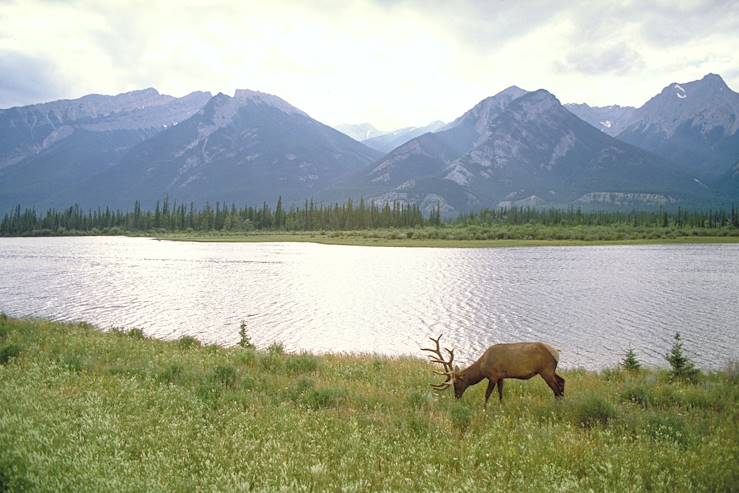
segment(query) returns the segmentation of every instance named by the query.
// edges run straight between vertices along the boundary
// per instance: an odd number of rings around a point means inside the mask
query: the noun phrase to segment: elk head
[[[464,383],[459,381],[459,371],[458,367],[453,367],[454,353],[454,349],[444,348],[447,352],[449,356],[449,361],[445,360],[442,354],[440,346],[440,341],[442,334],[435,339],[429,336],[429,339],[435,343],[435,348],[421,348],[422,351],[426,351],[432,354],[427,355],[431,362],[443,365],[443,371],[433,370],[433,373],[447,377],[443,382],[436,384],[431,384],[431,387],[438,391],[442,391],[454,385],[456,398],[460,398],[467,385],[458,385]]]

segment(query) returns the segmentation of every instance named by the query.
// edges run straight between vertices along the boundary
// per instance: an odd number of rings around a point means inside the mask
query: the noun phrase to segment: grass
[[[388,229],[318,232],[254,232],[250,233],[204,232],[180,233],[156,233],[155,238],[162,240],[208,242],[309,242],[325,244],[367,246],[431,247],[477,248],[560,246],[627,245],[710,243],[739,243],[739,230],[734,228],[714,229],[684,229],[649,227],[636,227],[625,225],[603,226],[547,226],[526,224],[513,226],[505,225],[427,227],[411,229]]]
[[[739,482],[739,383],[736,366],[721,372],[703,375],[698,384],[671,382],[664,371],[610,372],[606,375],[582,370],[563,372],[569,393],[564,401],[556,401],[539,377],[527,382],[509,381],[503,404],[492,398],[486,412],[482,408],[484,384],[472,387],[459,402],[449,392],[439,395],[429,390],[430,366],[419,359],[366,356],[291,354],[275,347],[269,351],[203,346],[188,340],[166,342],[145,338],[137,331],[99,331],[89,326],[0,318],[0,414],[0,491],[635,491],[735,491]]]

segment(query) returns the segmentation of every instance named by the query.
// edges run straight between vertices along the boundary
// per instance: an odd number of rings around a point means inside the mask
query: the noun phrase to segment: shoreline
[[[426,239],[399,238],[395,239],[375,237],[337,236],[314,234],[261,233],[250,235],[158,235],[150,238],[160,241],[171,241],[205,243],[311,243],[328,245],[415,248],[494,248],[551,247],[604,246],[698,244],[739,244],[739,237],[729,236],[689,236],[670,238],[621,239],[613,240],[537,239]]]

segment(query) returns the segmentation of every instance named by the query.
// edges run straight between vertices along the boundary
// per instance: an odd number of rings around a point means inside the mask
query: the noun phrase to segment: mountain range
[[[275,95],[240,89],[233,96],[196,92],[177,99],[148,89],[113,96],[89,95],[81,98],[0,110],[0,211],[14,206],[63,207],[76,203],[86,207],[110,206],[128,209],[136,199],[148,208],[166,194],[180,201],[273,202],[279,194],[288,204],[310,199],[329,201],[363,197],[378,202],[418,202],[426,211],[440,205],[447,215],[479,208],[516,205],[602,208],[726,206],[739,199],[739,94],[731,90],[718,75],[710,74],[697,81],[670,84],[639,108],[562,103],[545,89],[529,91],[513,86],[483,100],[450,123],[434,122],[429,126],[373,135],[378,130],[363,125],[350,129],[359,140],[323,124]]]

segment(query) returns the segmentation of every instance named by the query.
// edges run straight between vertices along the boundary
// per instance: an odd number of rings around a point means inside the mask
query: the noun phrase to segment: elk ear
[[[458,365],[455,365],[454,367],[454,371],[455,373],[459,373],[460,371],[460,369]]]

